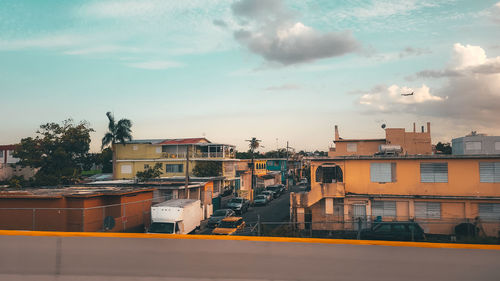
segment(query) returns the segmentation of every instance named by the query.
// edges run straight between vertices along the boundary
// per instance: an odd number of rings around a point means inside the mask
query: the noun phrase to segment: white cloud
[[[284,85],[277,86],[273,86],[265,88],[266,91],[281,91],[296,90],[301,89],[301,86],[296,84],[282,84]]]
[[[137,48],[131,47],[127,47],[112,45],[105,45],[101,46],[91,47],[65,51],[64,54],[71,55],[84,55],[93,54],[114,53],[135,53],[141,51]]]
[[[127,63],[126,65],[130,67],[142,69],[153,70],[162,70],[172,68],[184,67],[184,64],[178,62],[166,61],[144,61],[146,62]]]
[[[50,35],[24,39],[0,40],[0,50],[14,50],[36,48],[58,48],[74,46],[82,43],[86,41],[86,39],[80,36],[65,34],[61,34],[57,35]]]
[[[500,23],[500,2],[497,2],[491,9],[491,16],[494,22]]]
[[[479,46],[463,45],[458,43],[453,46],[451,59],[449,63],[449,67],[442,70],[428,70],[417,73],[417,77],[446,78],[445,84],[441,87],[431,90],[424,85],[420,88],[416,89],[403,88],[395,85],[385,89],[379,87],[361,96],[358,102],[361,106],[371,112],[387,113],[396,112],[413,113],[422,116],[434,116],[457,121],[458,119],[463,124],[474,127],[476,126],[497,125],[500,120],[499,112],[500,108],[500,57],[488,58],[484,50]],[[415,91],[414,97],[407,100],[399,94],[408,91]]]

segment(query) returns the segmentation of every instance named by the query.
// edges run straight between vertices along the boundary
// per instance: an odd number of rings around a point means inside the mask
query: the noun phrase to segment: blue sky
[[[341,1],[283,0],[194,0],[174,1],[160,0],[42,1],[0,0],[0,95],[3,105],[1,112],[0,143],[16,143],[23,137],[32,136],[40,123],[61,121],[67,118],[89,121],[96,131],[92,136],[92,149],[97,151],[106,127],[106,111],[113,111],[116,117],[132,119],[134,138],[166,138],[207,136],[211,141],[235,144],[241,151],[246,149],[245,139],[255,136],[263,140],[264,151],[285,146],[287,139],[295,149],[326,150],[331,143],[334,124],[339,125],[343,137],[382,137],[381,124],[410,129],[413,123],[431,122],[434,141],[446,141],[474,130],[490,134],[500,133],[500,1],[428,1],[424,0],[376,1],[348,0]],[[407,92],[415,92],[414,96],[402,97]]]

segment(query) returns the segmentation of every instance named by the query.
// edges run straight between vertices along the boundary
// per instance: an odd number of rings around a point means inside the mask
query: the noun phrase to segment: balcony
[[[192,159],[196,158],[211,159],[231,159],[235,158],[235,153],[212,152],[201,152],[197,151],[199,152],[189,152],[189,158]],[[173,159],[186,159],[186,153],[168,153],[164,152],[163,154],[162,152],[162,158]]]
[[[310,191],[306,192],[294,193],[292,198],[294,207],[309,207],[313,205],[319,201],[324,198],[337,198],[345,196],[345,183],[318,183],[313,185]]]

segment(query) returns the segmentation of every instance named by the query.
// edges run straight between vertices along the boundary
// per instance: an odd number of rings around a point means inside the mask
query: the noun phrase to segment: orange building
[[[146,188],[92,187],[70,187],[55,189],[34,189],[18,191],[0,191],[0,229],[50,231],[74,231],[78,232],[109,231],[119,232],[124,231],[144,231],[144,226],[150,223],[150,210],[154,189]],[[113,225],[108,223],[108,229],[105,229],[104,220],[114,221]]]
[[[390,152],[394,154],[402,154],[407,155],[420,154],[427,155],[432,154],[431,136],[430,129],[430,122],[427,123],[427,130],[425,131],[423,125],[421,132],[417,132],[415,122],[413,125],[413,132],[406,132],[404,128],[385,128],[386,139],[344,139],[339,136],[338,126],[335,126],[335,133],[334,148],[330,148],[328,156],[331,157],[355,155],[373,155],[377,153],[385,153]]]
[[[381,155],[379,156],[351,156],[317,159],[311,159],[311,188],[309,192],[291,193],[291,204],[293,220],[304,228],[311,227],[313,231],[356,230],[361,222],[363,227],[369,227],[374,220],[391,221],[416,221],[424,228],[425,233],[438,234],[453,234],[456,226],[462,223],[470,223],[477,227],[481,236],[498,236],[500,229],[500,155],[409,155],[393,156]]]

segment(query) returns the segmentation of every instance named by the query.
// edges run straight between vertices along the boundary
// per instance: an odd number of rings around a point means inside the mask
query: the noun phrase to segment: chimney
[[[339,140],[339,136],[338,127],[337,125],[333,126],[335,127],[335,140]]]
[[[427,123],[427,133],[431,134],[430,133],[431,131],[430,124],[432,123],[428,122]]]
[[[421,126],[421,132],[424,133],[424,126]]]
[[[416,131],[416,125],[414,121],[413,126],[413,133],[417,132]]]

